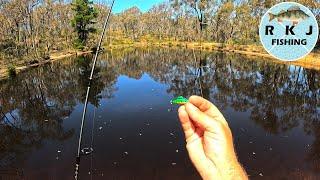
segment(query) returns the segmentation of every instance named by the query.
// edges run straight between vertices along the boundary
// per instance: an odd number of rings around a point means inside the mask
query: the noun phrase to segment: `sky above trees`
[[[162,2],[168,1],[166,0],[116,0],[114,7],[114,10],[112,10],[116,13],[119,13],[123,11],[132,7],[137,6],[142,12],[146,12],[147,11],[153,6]]]

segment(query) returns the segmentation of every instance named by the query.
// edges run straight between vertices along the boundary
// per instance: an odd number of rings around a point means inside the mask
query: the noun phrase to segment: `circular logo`
[[[262,18],[259,29],[259,34],[261,42],[264,47],[269,54],[278,59],[285,61],[292,61],[297,60],[305,56],[311,52],[315,46],[318,40],[319,30],[316,18],[310,10],[306,7],[298,3],[292,2],[284,2],[276,5],[269,9]]]

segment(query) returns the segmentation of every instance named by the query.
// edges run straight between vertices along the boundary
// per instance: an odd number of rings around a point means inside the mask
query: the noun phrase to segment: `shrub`
[[[50,55],[47,53],[43,55],[43,59],[46,60],[50,60]]]
[[[16,72],[16,67],[14,65],[10,64],[7,68],[9,77],[15,77],[17,73]]]
[[[29,65],[38,64],[40,62],[37,60],[30,60],[30,62],[29,60],[27,64]]]
[[[84,42],[78,39],[77,38],[74,42],[74,48],[81,50],[81,51],[84,50],[85,46],[84,47]]]

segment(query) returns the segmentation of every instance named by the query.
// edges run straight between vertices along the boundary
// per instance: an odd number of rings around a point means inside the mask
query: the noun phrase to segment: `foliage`
[[[9,64],[11,65],[8,65],[7,70],[9,77],[15,77],[16,75],[16,68],[13,64]]]
[[[225,1],[211,0],[172,0],[156,5],[147,12],[143,13],[137,13],[141,11],[133,8],[113,16],[111,29],[113,34],[109,37],[122,35],[125,38],[130,38],[135,41],[140,40],[148,35],[152,36],[161,42],[165,39],[170,41],[187,41],[191,42],[196,41],[215,42],[233,44],[260,44],[259,40],[258,29],[261,18],[268,8],[281,1],[278,0],[259,0],[243,1],[229,0]],[[320,23],[320,2],[309,0],[296,0],[308,7],[312,10]],[[127,13],[131,11],[135,13]]]
[[[137,41],[160,44],[165,41],[185,41],[192,42],[201,40],[204,42],[215,42],[233,44],[260,44],[258,30],[260,19],[267,9],[276,3],[283,1],[278,0],[249,0],[251,1],[227,0],[222,1],[214,0],[171,0],[156,5],[146,12],[143,12],[136,7],[129,8],[121,13],[112,14],[107,35],[103,45],[116,44],[124,44],[129,45]],[[110,7],[105,4],[93,3],[88,0],[74,0],[72,4],[70,1],[32,0],[7,0],[0,3],[0,64],[4,64],[3,68],[13,62],[18,65],[28,61],[47,59],[52,52],[59,52],[69,50],[75,47],[79,49],[89,48],[95,43],[98,38],[98,33],[91,33],[96,31],[100,31],[105,18]],[[312,0],[294,0],[310,8],[320,23],[320,2]],[[320,47],[320,40],[317,46]]]
[[[1,59],[7,64],[12,60],[18,60],[41,59],[45,54],[49,54],[50,52],[69,48],[72,41],[73,35],[72,28],[70,24],[70,18],[72,14],[70,14],[70,5],[61,1],[52,2],[54,1],[26,0],[10,0],[8,1],[3,1],[0,7],[0,49]]]
[[[89,34],[92,33],[96,32],[96,28],[92,27],[96,22],[93,20],[97,18],[98,14],[98,13],[97,9],[92,6],[93,2],[89,0],[75,0],[72,4],[72,9],[75,13],[73,18],[71,21],[71,23],[77,33],[78,37],[75,41],[74,44],[77,49],[81,49],[81,51],[85,47],[89,37]]]
[[[215,6],[215,0],[170,0],[172,3],[173,7],[177,8],[175,9],[185,8],[185,6],[189,7],[193,10],[195,15],[197,18],[199,23],[200,31],[204,30],[205,27],[207,27],[210,14],[214,10]]]

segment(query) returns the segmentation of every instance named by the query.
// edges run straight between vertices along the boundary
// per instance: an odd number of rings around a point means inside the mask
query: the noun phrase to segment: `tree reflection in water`
[[[182,95],[187,96],[194,94],[200,95],[199,85],[195,85],[197,79],[201,85],[203,96],[209,99],[222,109],[231,108],[238,112],[250,112],[249,118],[268,133],[275,135],[286,132],[302,124],[305,133],[314,137],[314,141],[306,159],[310,161],[315,171],[320,171],[320,120],[319,116],[320,76],[319,72],[298,67],[272,63],[257,59],[253,61],[237,54],[227,54],[196,51],[197,62],[193,57],[192,51],[181,49],[133,49],[129,50],[115,50],[105,53],[101,56],[95,73],[93,85],[89,101],[94,106],[99,107],[102,99],[113,98],[117,89],[115,85],[119,76],[123,75],[139,80],[145,72],[155,81],[168,86],[167,93],[176,96]],[[43,140],[54,140],[63,141],[75,135],[75,130],[63,128],[63,120],[73,112],[76,105],[84,102],[85,93],[90,71],[90,56],[85,56],[54,63],[27,71],[20,74],[14,80],[5,80],[0,83],[2,122],[0,129],[1,140],[0,166],[7,166],[16,161],[21,161],[28,155],[28,151],[33,148],[40,148]]]
[[[9,166],[14,161],[19,161],[26,156],[26,153],[32,148],[40,148],[43,140],[54,140],[63,141],[74,136],[74,129],[65,129],[62,124],[65,118],[69,116],[78,102],[83,103],[88,81],[90,65],[89,62],[90,57],[79,57],[68,64],[58,63],[53,63],[49,65],[21,73],[18,77],[12,80],[8,80],[1,82],[1,95],[0,99],[1,105],[1,120],[0,133],[2,138],[0,140],[1,149],[0,158],[0,164],[2,167]],[[105,69],[107,73],[99,73],[100,68],[97,68],[89,100],[90,103],[98,107],[100,98],[111,98],[114,90],[112,86],[116,78],[110,68]],[[103,94],[100,93],[104,90]]]

